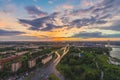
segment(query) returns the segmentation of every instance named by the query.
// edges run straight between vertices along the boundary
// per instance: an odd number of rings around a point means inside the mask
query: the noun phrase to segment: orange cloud
[[[120,41],[120,38],[67,38],[59,37],[55,37],[50,39],[53,41],[109,41],[107,40],[114,41]]]

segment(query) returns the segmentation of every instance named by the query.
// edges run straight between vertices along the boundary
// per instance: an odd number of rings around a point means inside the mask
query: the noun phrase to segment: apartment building
[[[17,72],[22,66],[22,62],[17,62],[12,64],[11,65],[11,71],[13,72]]]
[[[35,66],[36,64],[36,60],[38,59],[37,58],[33,59],[29,61],[28,62],[29,68],[31,68]]]
[[[48,55],[44,57],[43,56],[42,63],[45,64],[51,60],[52,59],[52,55]]]

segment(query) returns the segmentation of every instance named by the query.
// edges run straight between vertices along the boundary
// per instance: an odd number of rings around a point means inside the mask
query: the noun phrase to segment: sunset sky
[[[89,41],[93,41],[116,40],[120,41],[120,0],[0,0],[0,41],[60,41],[67,40],[74,41],[79,40],[83,41],[85,40]]]

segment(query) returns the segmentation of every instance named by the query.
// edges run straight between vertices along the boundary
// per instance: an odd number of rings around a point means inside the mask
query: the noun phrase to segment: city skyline
[[[120,18],[120,0],[43,0],[16,0],[0,0],[0,41],[68,41],[85,41],[108,41],[106,40],[120,41],[120,22],[119,24]]]

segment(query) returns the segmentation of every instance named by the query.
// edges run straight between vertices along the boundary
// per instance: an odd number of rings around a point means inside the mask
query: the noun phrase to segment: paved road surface
[[[56,66],[64,56],[66,53],[67,55],[68,50],[69,52],[69,47],[67,46],[61,49],[64,49],[63,54],[62,53],[61,57],[57,51],[54,53],[58,56],[57,57],[54,61],[50,63],[45,67],[42,68],[34,74],[36,75],[30,80],[41,80],[39,79],[43,80],[48,78],[51,73],[55,74],[59,79],[60,80],[64,80],[64,76],[61,74],[60,73],[56,68]]]

